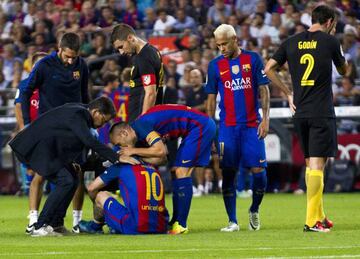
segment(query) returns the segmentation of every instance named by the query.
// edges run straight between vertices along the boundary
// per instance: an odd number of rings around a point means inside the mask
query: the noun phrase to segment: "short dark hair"
[[[117,40],[122,41],[126,40],[129,35],[136,35],[136,33],[134,29],[130,26],[126,24],[122,23],[120,24],[115,26],[111,34],[111,43],[113,43]]]
[[[111,118],[114,118],[116,114],[115,106],[110,98],[103,96],[102,96],[95,99],[88,104],[89,110],[94,110],[96,109],[101,113],[105,115],[111,115]]]
[[[105,72],[107,73],[104,73],[103,77],[103,81],[106,86],[109,83],[114,82],[120,79],[119,78],[116,74],[109,72]]]
[[[312,24],[318,23],[322,25],[323,24],[324,24],[330,19],[334,20],[336,17],[337,16],[335,10],[332,8],[326,5],[323,4],[318,6],[312,11]]]
[[[128,128],[131,126],[128,123],[124,122],[117,122],[113,124],[112,124],[109,130],[109,133],[110,135],[114,133],[115,130],[119,130]]]
[[[31,63],[33,64],[38,60],[48,55],[48,53],[44,52],[37,52],[35,53],[34,53],[31,59]]]
[[[80,48],[80,38],[77,33],[68,32],[70,33],[66,33],[61,37],[59,47],[65,49],[63,48],[68,48],[76,52],[78,52]]]

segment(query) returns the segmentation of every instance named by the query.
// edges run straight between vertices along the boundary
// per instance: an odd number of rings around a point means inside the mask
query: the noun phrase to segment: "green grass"
[[[257,232],[247,231],[247,209],[250,203],[250,199],[238,199],[238,217],[241,228],[240,232],[232,233],[222,233],[218,230],[227,223],[226,215],[220,195],[211,195],[206,197],[194,198],[188,222],[190,233],[182,236],[160,235],[127,236],[121,235],[83,235],[56,237],[33,238],[25,235],[24,231],[27,223],[27,199],[23,197],[0,197],[0,258],[96,258],[155,258],[210,258],[256,258],[260,257],[303,258],[360,258],[360,203],[359,194],[325,194],[325,207],[328,215],[335,222],[335,226],[331,233],[302,233],[305,215],[305,196],[297,196],[289,194],[269,194],[265,196],[261,211],[262,229]],[[91,218],[90,201],[86,199],[83,219]],[[72,219],[70,209],[66,221],[67,228],[71,226]],[[171,212],[171,197],[167,196],[168,207]]]

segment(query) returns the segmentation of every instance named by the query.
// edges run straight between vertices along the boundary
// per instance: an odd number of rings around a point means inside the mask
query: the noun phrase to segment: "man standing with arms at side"
[[[344,76],[346,69],[346,62],[339,42],[334,36],[337,19],[337,14],[333,9],[325,5],[320,5],[312,11],[312,25],[309,29],[290,38],[283,42],[275,54],[268,62],[265,69],[266,73],[273,84],[281,89],[288,97],[290,108],[294,116],[294,124],[302,146],[306,162],[307,210],[304,231],[321,232],[328,232],[334,224],[325,217],[323,206],[324,168],[328,157],[335,157],[337,150],[337,141],[336,122],[333,101],[331,77],[333,61],[339,73]],[[294,93],[279,79],[276,69],[282,66],[287,61],[291,75]]]
[[[60,40],[57,52],[53,52],[44,58],[36,64],[29,76],[27,84],[23,88],[20,94],[20,99],[23,116],[24,125],[28,125],[31,122],[30,117],[30,100],[34,92],[38,89],[39,95],[39,116],[51,109],[62,105],[66,103],[81,103],[86,104],[89,102],[88,91],[88,68],[83,58],[79,57],[80,39],[78,35],[74,33],[65,33]],[[74,220],[73,224],[75,233],[77,223],[81,220],[83,197],[84,189],[79,184],[79,189],[74,199],[74,209],[73,214]],[[43,180],[37,174],[31,184],[29,197],[30,203],[34,203],[31,199],[36,196],[35,193],[38,193],[42,186]],[[31,223],[37,220],[37,210],[30,212]],[[27,228],[27,232],[31,232],[33,228],[30,223]],[[64,222],[59,222],[58,225],[62,226]]]
[[[129,107],[129,122],[133,122],[138,116],[145,113],[150,108],[157,104],[163,104],[163,90],[164,70],[160,52],[155,48],[137,36],[136,33],[132,27],[126,24],[120,24],[115,26],[111,35],[111,41],[114,47],[121,54],[132,56],[132,62],[130,86]]]
[[[269,129],[269,90],[267,85],[269,82],[263,70],[263,65],[260,56],[253,52],[239,49],[235,29],[230,25],[222,23],[214,32],[216,43],[222,55],[209,62],[206,90],[208,94],[207,107],[209,116],[214,117],[216,105],[216,97],[219,92],[221,99],[219,104],[220,110],[219,139],[219,148],[220,164],[222,168],[223,180],[222,189],[225,206],[229,219],[229,224],[220,230],[224,232],[239,231],[236,214],[236,197],[235,178],[240,163],[251,170],[254,179],[253,186],[253,198],[249,213],[249,230],[260,230],[259,208],[265,192],[267,183],[265,146],[264,141]],[[260,94],[263,119],[259,113],[258,94]]]

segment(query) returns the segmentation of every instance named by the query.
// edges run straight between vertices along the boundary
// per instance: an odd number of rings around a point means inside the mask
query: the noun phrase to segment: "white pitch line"
[[[108,254],[128,254],[157,253],[175,253],[188,252],[217,251],[240,251],[263,250],[269,250],[267,251],[276,250],[308,250],[331,249],[331,250],[338,249],[347,249],[360,248],[360,245],[354,245],[352,246],[334,246],[312,247],[267,247],[245,248],[202,248],[180,249],[139,250],[124,250],[102,251],[70,251],[72,252],[60,251],[36,252],[31,253],[27,252],[23,253],[0,253],[0,257],[5,256],[37,256],[60,255],[81,255]],[[292,256],[288,257],[247,257],[250,258],[275,258],[279,259],[284,258],[342,258],[360,258],[360,254],[353,255],[347,254],[349,255],[343,254],[345,255],[341,255],[311,256],[297,257]]]

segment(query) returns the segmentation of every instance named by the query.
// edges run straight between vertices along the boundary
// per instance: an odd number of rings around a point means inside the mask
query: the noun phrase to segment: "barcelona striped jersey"
[[[208,76],[205,89],[208,94],[220,94],[221,98],[219,105],[220,111],[220,122],[228,126],[245,125],[249,127],[256,127],[261,120],[259,112],[258,93],[258,87],[270,83],[264,71],[262,60],[258,54],[254,52],[241,49],[241,53],[238,57],[231,59],[226,58],[222,55],[216,58],[209,63],[208,70]]]

